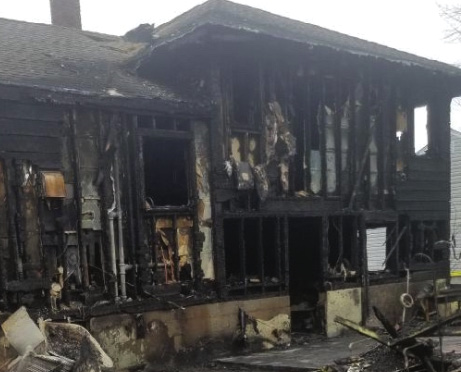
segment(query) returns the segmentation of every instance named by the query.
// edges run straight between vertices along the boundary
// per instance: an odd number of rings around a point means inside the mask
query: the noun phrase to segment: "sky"
[[[428,58],[448,63],[461,65],[461,43],[448,42],[445,37],[447,33],[448,25],[440,15],[440,6],[456,4],[458,0],[388,0],[384,1],[370,0],[236,0],[236,2],[252,6],[287,17],[314,24],[412,53]],[[203,0],[80,0],[81,6],[83,29],[97,32],[122,35],[142,23],[159,25],[203,2]],[[0,17],[43,23],[50,23],[49,0],[0,0]],[[452,105],[452,127],[461,131],[461,105]],[[424,143],[424,135],[418,135],[415,148],[420,148]],[[424,127],[423,121],[418,121],[419,125]]]

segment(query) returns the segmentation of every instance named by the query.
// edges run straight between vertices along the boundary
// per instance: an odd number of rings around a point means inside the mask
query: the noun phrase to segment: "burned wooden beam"
[[[337,316],[334,321],[348,328],[357,332],[382,344],[382,345],[389,346],[389,341],[374,331],[347,319]]]
[[[337,316],[334,321],[365,336],[374,340],[399,352],[406,357],[408,353],[419,359],[428,372],[436,372],[430,359],[433,352],[433,346],[421,342],[417,342],[414,336],[400,340],[398,343],[387,340],[368,328],[346,319]]]
[[[398,334],[396,330],[391,324],[388,320],[376,306],[371,307],[373,308],[374,313],[385,329],[392,338],[397,338]]]

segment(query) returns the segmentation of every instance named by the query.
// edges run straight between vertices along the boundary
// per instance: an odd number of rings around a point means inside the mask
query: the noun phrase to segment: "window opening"
[[[236,65],[232,72],[232,98],[233,102],[232,119],[231,125],[238,127],[251,128],[255,127],[256,122],[255,118],[257,111],[257,105],[259,85],[259,75],[257,69],[248,65],[250,64],[246,62],[242,62],[236,64]]]
[[[151,200],[154,206],[164,206],[168,205],[175,206],[188,205],[188,174],[187,176],[188,152],[189,146],[187,141],[179,140],[169,140],[144,137],[143,142],[144,171],[145,179],[145,196]]]
[[[428,122],[428,117],[427,106],[421,106],[423,107],[418,107],[414,109],[414,147],[417,155],[424,155],[428,149],[428,130],[427,126]]]

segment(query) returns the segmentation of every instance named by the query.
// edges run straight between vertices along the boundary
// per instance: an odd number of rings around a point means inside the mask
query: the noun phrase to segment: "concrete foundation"
[[[328,291],[326,294],[326,332],[328,337],[335,337],[340,335],[344,329],[344,327],[333,321],[337,315],[355,322],[360,323],[362,320],[362,297],[361,288],[352,288],[350,289],[345,289],[333,291]]]
[[[171,358],[179,352],[196,347],[201,339],[231,339],[238,328],[238,309],[241,308],[251,316],[255,318],[268,320],[279,314],[290,314],[290,301],[288,296],[269,298],[215,303],[188,307],[184,310],[154,311],[136,315],[114,315],[97,318],[93,318],[90,323],[91,332],[114,362],[116,369],[127,369],[142,365],[146,362],[160,362]]]

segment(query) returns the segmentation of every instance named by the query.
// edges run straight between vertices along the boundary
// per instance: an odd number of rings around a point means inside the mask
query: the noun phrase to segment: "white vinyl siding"
[[[451,234],[454,238],[456,245],[455,251],[458,258],[460,257],[461,251],[461,133],[453,130],[451,132]],[[451,251],[451,270],[461,271],[461,260],[455,260]]]
[[[383,263],[386,257],[386,227],[380,227],[376,228],[367,228],[367,245],[368,267],[368,271],[379,271],[384,270]]]

